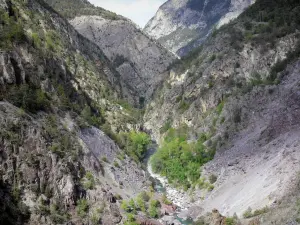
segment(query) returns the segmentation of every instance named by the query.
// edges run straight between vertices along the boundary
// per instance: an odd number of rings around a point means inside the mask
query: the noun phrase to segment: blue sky
[[[160,5],[161,5],[167,0],[88,0],[92,3],[97,6],[100,6],[104,8],[131,19],[133,21],[141,27],[145,27],[143,26],[154,16]]]

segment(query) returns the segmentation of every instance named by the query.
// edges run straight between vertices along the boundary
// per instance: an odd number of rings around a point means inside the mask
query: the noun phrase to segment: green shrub
[[[178,107],[181,112],[182,113],[186,111],[190,108],[190,104],[183,100],[182,100],[179,105],[179,107]]]
[[[160,129],[160,134],[163,134],[168,131],[171,127],[172,121],[168,119],[165,123]]]
[[[116,161],[114,161],[114,167],[119,168],[120,168],[120,166],[118,162]]]
[[[225,224],[228,225],[236,225],[237,223],[235,219],[233,218],[227,217],[225,220]]]
[[[93,175],[89,170],[85,175],[85,176],[82,182],[84,189],[89,190],[91,190],[95,188],[95,179]]]
[[[155,200],[150,200],[148,212],[150,217],[154,218],[158,218],[159,216],[159,208],[160,204],[159,201]]]
[[[170,128],[161,146],[155,153],[151,158],[150,162],[152,167],[153,171],[162,175],[163,176],[167,177],[170,183],[176,184],[185,188],[188,188],[199,179],[201,174],[200,167],[207,162],[211,160],[214,156],[216,150],[207,148],[202,143],[207,139],[206,135],[201,135],[197,142],[188,142],[187,137],[187,127],[184,126],[177,129]]]
[[[277,74],[285,69],[289,63],[291,63],[296,60],[300,57],[300,42],[299,40],[294,50],[288,53],[286,59],[279,61],[272,67],[268,78],[270,82],[276,82],[277,78],[278,80]]]
[[[139,210],[143,212],[146,212],[146,203],[143,197],[144,196],[138,195],[136,199],[136,204]]]
[[[92,112],[91,107],[87,105],[86,105],[82,111],[81,114],[82,118],[86,121],[92,126],[98,127],[98,128],[104,123],[104,119],[102,115],[99,113],[99,109],[98,112],[98,116],[97,116],[93,113]]]
[[[162,198],[162,202],[167,205],[171,205],[172,203],[167,197],[165,193]]]
[[[121,139],[121,146],[126,149],[125,150],[128,155],[137,162],[140,162],[143,158],[148,149],[148,145],[151,143],[151,139],[149,135],[143,132],[136,132],[132,131],[129,133],[124,133],[120,134],[119,138]]]
[[[79,199],[77,202],[76,210],[78,215],[82,218],[86,217],[89,209],[88,201],[85,199]]]
[[[265,208],[258,209],[253,212],[252,213],[252,209],[250,207],[244,212],[243,217],[245,218],[249,218],[257,216],[268,212],[269,210],[269,208],[267,207],[263,207]]]
[[[32,33],[32,39],[34,47],[39,48],[41,47],[42,43],[41,39],[40,38],[38,33]]]
[[[214,185],[210,184],[211,185],[208,185],[207,189],[208,191],[212,191],[214,189]]]
[[[246,218],[251,218],[252,216],[252,210],[250,207],[243,213],[243,217]]]
[[[211,63],[216,59],[216,55],[214,54],[210,56],[209,61]]]
[[[182,101],[182,95],[181,95],[177,97],[176,98],[176,103],[180,103],[178,102]]]
[[[102,161],[107,163],[108,161],[107,157],[103,156],[102,159]]]
[[[7,96],[8,101],[15,105],[15,106],[23,108],[25,111],[33,113],[37,113],[39,111],[48,111],[50,108],[50,101],[47,95],[41,89],[25,84],[18,86],[14,86],[8,91]]]
[[[127,219],[124,224],[125,225],[140,225],[136,222],[135,215],[131,213],[127,213],[126,215]]]
[[[135,215],[131,213],[127,213],[126,215],[127,219],[127,222],[134,222],[135,220]]]
[[[209,181],[212,185],[213,184],[217,181],[217,176],[215,174],[211,174],[209,177]]]
[[[47,49],[54,52],[57,52],[61,46],[60,38],[58,34],[55,31],[51,30],[47,32],[45,36],[46,46]]]
[[[59,143],[53,143],[50,147],[51,152],[59,156],[59,158],[63,158],[65,155],[65,153],[61,147]]]
[[[7,12],[1,9],[0,12],[0,19],[1,23],[0,30],[0,47],[4,49],[8,49],[12,47],[12,43],[22,43],[26,41],[26,35],[22,25],[21,21],[17,21],[19,20],[13,16],[10,17]]]
[[[130,209],[131,212],[135,213],[136,211],[136,207],[134,199],[130,199],[128,203],[128,205]]]
[[[263,207],[265,208],[258,209],[253,212],[253,216],[256,216],[267,213],[269,210],[269,208],[267,207]]]
[[[135,215],[136,211],[136,207],[135,203],[133,199],[128,200],[130,201],[123,200],[121,204],[121,208],[126,212],[130,213],[134,213]]]
[[[96,212],[94,212],[91,217],[91,224],[94,225],[98,225],[99,224],[101,219],[101,215]]]
[[[225,102],[223,101],[217,106],[216,111],[218,114],[219,115],[222,113]]]
[[[147,202],[151,199],[150,198],[149,194],[145,191],[142,192],[137,196],[141,198],[146,202]]]

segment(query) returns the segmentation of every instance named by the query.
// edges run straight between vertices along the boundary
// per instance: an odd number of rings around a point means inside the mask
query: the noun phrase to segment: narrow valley
[[[86,0],[0,0],[0,225],[97,225],[284,225],[295,225],[300,223],[300,6],[299,0],[166,0],[143,29],[127,18],[100,7],[103,2],[99,0],[96,6]]]

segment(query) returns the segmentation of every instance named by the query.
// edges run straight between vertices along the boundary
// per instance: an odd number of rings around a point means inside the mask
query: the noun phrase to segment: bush
[[[40,48],[42,43],[40,38],[38,34],[39,33],[32,33],[32,38],[33,44],[35,48]]]
[[[167,197],[165,193],[162,198],[162,202],[167,205],[171,205],[172,203]]]
[[[82,182],[83,184],[84,189],[89,190],[91,190],[95,188],[95,180],[93,174],[89,171],[88,171],[85,176]]]
[[[251,218],[252,216],[252,210],[253,209],[249,208],[243,213],[243,217],[246,218]]]
[[[130,212],[130,207],[129,209],[128,202],[125,200],[124,199],[121,203],[121,209],[122,209],[127,212]]]
[[[160,129],[160,134],[163,134],[168,131],[171,127],[172,122],[169,118],[165,123]]]
[[[212,173],[209,177],[209,181],[212,185],[213,184],[217,181],[217,176],[213,174]]]
[[[159,216],[159,212],[158,207],[160,206],[159,201],[155,200],[150,200],[150,202],[148,212],[150,217],[154,218],[158,218]]]
[[[144,196],[138,195],[136,199],[136,204],[139,210],[143,212],[146,212],[146,203],[143,197]]]
[[[144,191],[142,192],[137,196],[141,198],[146,202],[148,202],[150,199],[150,197],[148,193]]]
[[[136,206],[134,200],[132,199],[128,200],[130,201],[123,200],[121,204],[121,208],[126,212],[130,213],[134,213],[135,215],[136,210]]]
[[[287,65],[300,57],[300,40],[294,50],[294,51],[288,53],[286,59],[282,61],[278,61],[271,69],[268,79],[272,82],[276,82],[276,79],[278,79],[277,75],[280,71],[281,72],[286,69]]]
[[[182,113],[186,111],[190,108],[190,104],[183,100],[182,100],[179,105],[179,107],[178,107],[181,112]]]
[[[257,216],[268,212],[270,210],[268,209],[270,208],[266,207],[259,209],[255,210],[252,214],[252,210],[250,207],[244,212],[243,217],[245,218],[249,218]]]
[[[210,56],[209,61],[211,63],[216,59],[216,55],[214,54]]]
[[[120,166],[118,162],[116,161],[114,161],[114,167],[119,168],[120,168]]]
[[[54,31],[51,30],[47,32],[45,36],[46,46],[47,49],[54,52],[57,52],[61,45],[60,38],[58,34]]]
[[[141,162],[144,157],[144,156],[148,149],[148,145],[151,143],[151,139],[149,135],[143,132],[135,132],[133,131],[129,133],[122,133],[120,136],[121,140],[122,138],[121,144],[125,149],[126,153],[133,159],[137,162]]]
[[[86,121],[92,126],[98,127],[99,128],[104,122],[103,116],[101,115],[99,109],[97,113],[98,115],[97,117],[94,112],[93,114],[90,106],[86,105],[82,111],[81,114],[82,118]]]
[[[108,161],[107,157],[103,156],[105,157],[102,157],[102,161],[107,163]]]
[[[225,224],[228,225],[236,225],[237,223],[235,219],[233,218],[227,217],[225,220]]]
[[[30,86],[26,84],[18,86],[13,86],[9,91],[7,94],[7,98],[9,102],[10,102],[16,106],[24,109],[25,111],[33,113],[37,113],[39,111],[46,111],[50,109],[50,101],[47,95],[41,89]]]
[[[211,160],[214,156],[216,150],[212,149],[206,148],[203,144],[207,137],[202,135],[197,142],[188,142],[187,137],[187,129],[184,125],[183,127],[176,129],[170,129],[167,134],[161,146],[155,153],[151,158],[151,165],[154,172],[159,174],[168,178],[169,182],[186,188],[189,188],[192,184],[197,182],[201,175],[200,171],[200,167],[207,162]]]
[[[77,201],[77,205],[76,210],[78,215],[82,218],[86,217],[87,213],[88,213],[89,207],[88,203],[86,199],[80,199]]]
[[[222,113],[225,102],[223,101],[217,106],[216,111],[219,116],[221,113]]]
[[[9,16],[8,13],[1,9],[0,10],[0,19],[1,23],[0,30],[0,47],[5,49],[10,48],[12,47],[12,43],[21,43],[26,41],[26,35],[24,31],[23,26],[21,22],[13,16]]]
[[[267,213],[269,210],[269,208],[267,207],[263,207],[265,208],[255,210],[253,213],[253,216],[256,216]]]

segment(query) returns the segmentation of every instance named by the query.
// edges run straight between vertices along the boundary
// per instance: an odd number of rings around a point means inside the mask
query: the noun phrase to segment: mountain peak
[[[201,43],[215,26],[219,26],[224,24],[235,18],[254,2],[254,0],[227,0],[223,1],[217,0],[207,0],[203,1],[189,0],[169,0],[159,8],[156,14],[147,24],[144,29],[145,32],[151,36],[159,40],[161,44],[171,51],[176,53],[181,56],[186,54],[189,50],[185,48],[191,44],[195,47]]]

